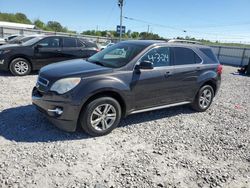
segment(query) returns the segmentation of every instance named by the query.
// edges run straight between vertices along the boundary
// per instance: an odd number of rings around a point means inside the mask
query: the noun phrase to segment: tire
[[[14,76],[23,76],[28,75],[31,71],[31,67],[30,62],[23,58],[15,58],[15,59],[11,61],[9,68],[11,72]]]
[[[201,87],[194,100],[191,106],[195,111],[202,112],[206,111],[210,106],[212,103],[214,96],[214,89],[209,85],[205,85]]]
[[[83,111],[80,116],[79,121],[80,124],[84,131],[88,134],[92,136],[101,136],[105,135],[109,133],[115,128],[116,128],[120,121],[121,117],[121,108],[119,103],[114,99],[110,97],[100,97],[87,104],[86,108]],[[106,112],[105,109],[109,109]]]

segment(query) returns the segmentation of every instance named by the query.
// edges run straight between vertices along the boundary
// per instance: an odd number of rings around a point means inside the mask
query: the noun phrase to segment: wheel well
[[[10,65],[13,60],[18,58],[22,58],[28,61],[31,67],[31,70],[33,70],[33,67],[31,62],[30,59],[25,56],[21,55],[16,55],[18,56],[11,57],[8,64],[8,68],[10,68]]]
[[[211,81],[207,81],[200,87],[203,87],[205,85],[209,85],[213,88],[214,94],[215,96],[217,88],[216,84],[212,81],[210,80]]]
[[[84,103],[81,112],[87,104],[96,99],[102,97],[111,97],[118,101],[118,102],[120,105],[122,113],[122,117],[124,117],[126,113],[126,104],[124,100],[121,96],[121,95],[116,92],[112,91],[105,91],[98,93],[92,96]]]

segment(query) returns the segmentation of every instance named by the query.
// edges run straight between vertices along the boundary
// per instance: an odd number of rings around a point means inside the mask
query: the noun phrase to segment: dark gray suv
[[[191,44],[170,43],[162,41],[127,41],[116,44],[94,55],[86,60],[79,59],[48,65],[40,70],[36,87],[34,87],[32,95],[33,104],[51,120],[56,125],[60,128],[67,131],[75,131],[78,125],[82,127],[88,134],[95,136],[100,136],[110,133],[119,123],[121,118],[131,114],[180,105],[189,104],[197,111],[202,112],[208,109],[212,102],[215,95],[220,87],[222,68],[210,47],[201,45]]]

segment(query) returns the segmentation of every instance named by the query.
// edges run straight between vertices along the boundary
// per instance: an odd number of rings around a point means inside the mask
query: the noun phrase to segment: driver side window
[[[145,61],[149,61],[153,63],[154,67],[169,66],[170,64],[170,48],[168,47],[160,47],[152,49],[148,52],[141,58],[141,62]]]
[[[44,48],[57,48],[61,46],[60,43],[60,38],[56,37],[48,37],[50,38],[46,38],[39,42],[38,45],[42,46]]]

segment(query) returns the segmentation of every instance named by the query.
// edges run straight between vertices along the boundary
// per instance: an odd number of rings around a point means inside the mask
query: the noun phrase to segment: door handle
[[[59,49],[54,50],[57,52],[61,52],[61,50]]]

